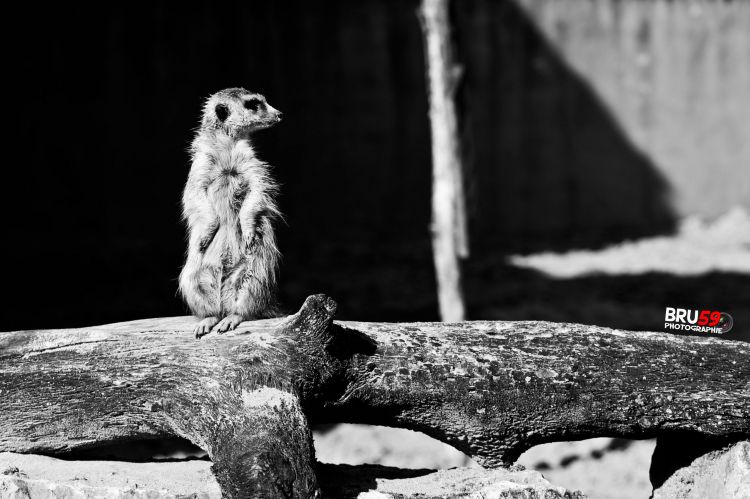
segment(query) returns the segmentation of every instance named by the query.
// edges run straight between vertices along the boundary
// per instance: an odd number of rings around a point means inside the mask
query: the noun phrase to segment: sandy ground
[[[652,272],[664,272],[681,276],[698,275],[716,271],[750,274],[750,214],[741,208],[736,208],[710,223],[694,217],[685,218],[680,224],[677,233],[671,236],[662,236],[626,242],[600,250],[581,250],[562,253],[546,252],[524,256],[516,255],[510,257],[510,262],[516,266],[538,270],[551,277],[567,278],[600,273],[608,275],[631,275]]]
[[[655,445],[655,440],[629,441],[606,438],[596,438],[577,442],[558,442],[537,446],[527,451],[519,458],[518,463],[541,472],[551,483],[571,489],[579,489],[592,499],[644,499],[649,497],[652,490],[648,472],[651,458]]]
[[[314,431],[314,437],[316,456],[319,462],[337,464],[377,464],[391,467],[415,469],[444,469],[476,465],[469,457],[452,447],[420,433],[402,429],[377,426],[343,424],[334,426],[328,431]]]
[[[557,442],[534,447],[522,455],[517,462],[530,469],[539,471],[553,484],[582,491],[593,499],[647,499],[651,493],[648,471],[655,442],[651,440],[637,441],[626,441],[608,438],[596,438],[577,442]],[[361,425],[338,425],[325,431],[315,431],[314,437],[317,459],[323,463],[360,464],[369,463],[395,467],[417,469],[421,468],[440,469],[477,465],[468,456],[449,446],[420,433],[401,429]]]

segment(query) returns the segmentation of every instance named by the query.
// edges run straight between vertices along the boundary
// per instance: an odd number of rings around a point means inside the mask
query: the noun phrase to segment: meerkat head
[[[242,88],[230,88],[218,92],[209,97],[204,106],[202,124],[202,128],[214,130],[222,129],[232,136],[241,136],[248,135],[255,131],[267,128],[277,123],[281,120],[282,113],[268,104],[265,97],[260,94],[248,91]]]

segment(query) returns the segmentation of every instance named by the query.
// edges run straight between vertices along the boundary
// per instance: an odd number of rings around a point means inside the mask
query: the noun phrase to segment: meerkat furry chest
[[[218,173],[215,177],[206,187],[206,191],[213,208],[218,216],[221,225],[226,225],[232,223],[237,223],[237,218],[241,207],[248,190],[248,183],[246,178],[236,172],[230,171],[223,171]]]
[[[217,143],[216,148],[209,153],[209,160],[210,168],[205,180],[204,188],[213,208],[218,216],[221,225],[238,224],[237,217],[243,202],[250,190],[250,181],[253,175],[257,175],[259,170],[263,168],[263,163],[256,158],[253,151],[245,141]]]

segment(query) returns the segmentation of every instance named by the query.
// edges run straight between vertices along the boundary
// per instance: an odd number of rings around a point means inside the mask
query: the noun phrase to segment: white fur
[[[183,212],[188,228],[188,246],[186,262],[180,276],[180,292],[193,313],[204,320],[195,333],[202,336],[221,319],[216,328],[220,330],[233,329],[242,320],[272,316],[274,312],[276,280],[279,253],[276,243],[273,224],[280,214],[274,200],[278,188],[270,174],[268,165],[257,158],[249,140],[250,133],[278,121],[279,112],[264,103],[258,111],[247,111],[242,102],[249,97],[263,98],[240,89],[230,89],[211,96],[204,109],[203,123],[191,146],[193,161],[183,195]],[[231,110],[231,115],[223,122],[216,117],[215,110],[219,104]]]

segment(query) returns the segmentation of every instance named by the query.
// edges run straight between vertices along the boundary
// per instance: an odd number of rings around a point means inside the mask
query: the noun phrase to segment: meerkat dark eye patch
[[[244,101],[244,107],[247,109],[255,112],[259,109],[262,103],[259,99],[255,98],[251,98]]]
[[[229,109],[226,105],[222,104],[220,104],[215,107],[215,113],[218,119],[218,120],[222,122],[226,120],[230,113]]]

